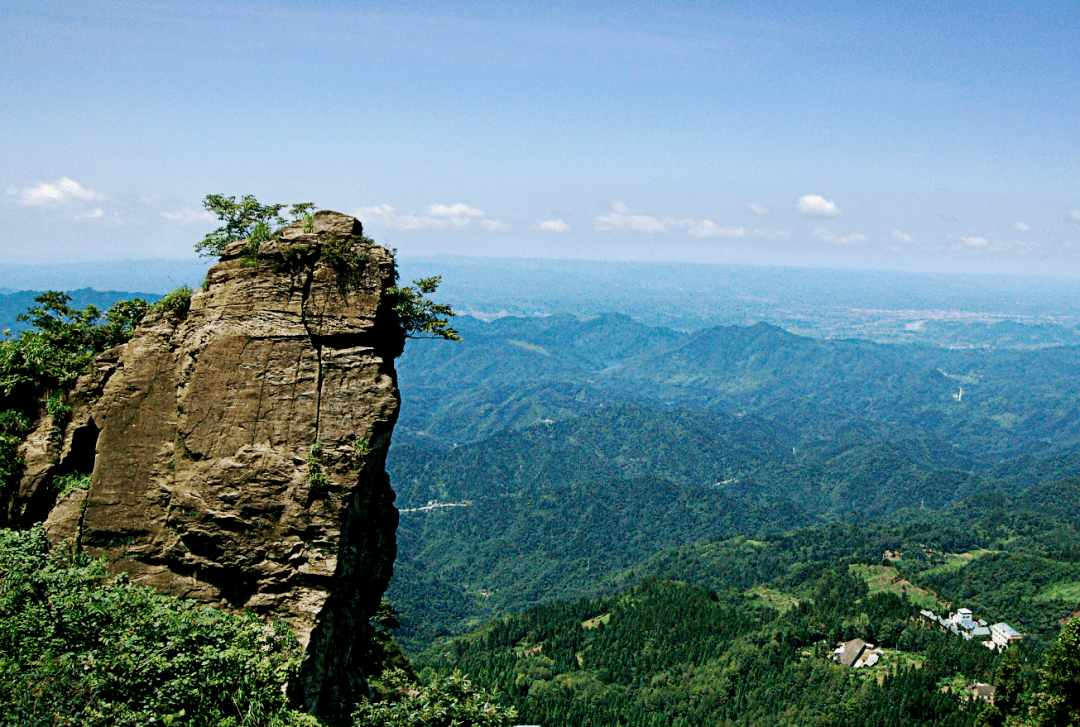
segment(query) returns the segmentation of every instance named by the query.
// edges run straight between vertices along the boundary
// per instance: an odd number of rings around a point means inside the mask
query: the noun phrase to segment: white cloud
[[[104,210],[101,208],[95,208],[81,214],[77,215],[77,218],[100,218],[104,216]]]
[[[1036,243],[1028,239],[1020,239],[1009,241],[993,240],[979,236],[960,236],[960,242],[953,246],[953,250],[998,252],[1011,251],[1019,255],[1027,255],[1036,252],[1040,246]]]
[[[484,217],[485,213],[478,209],[470,207],[462,203],[458,203],[453,205],[437,204],[432,204],[427,209],[427,215],[434,217]]]
[[[623,203],[617,201],[612,203],[612,210],[611,214],[597,217],[595,221],[595,229],[599,231],[626,230],[631,230],[649,233],[667,233],[669,225],[678,225],[677,221],[667,218],[662,221],[653,216],[630,214],[629,208]]]
[[[712,237],[733,238],[740,238],[748,236],[745,228],[720,227],[711,221],[706,219],[692,226],[688,231],[690,236],[700,239]]]
[[[744,202],[743,205],[754,214],[758,216],[766,216],[769,214],[769,210],[763,206],[759,204],[751,202]]]
[[[412,231],[428,230],[465,229],[471,226],[473,222],[485,216],[485,212],[461,203],[451,205],[431,204],[422,214],[402,212],[386,204],[360,207],[353,211],[365,226],[385,227],[390,229]],[[482,219],[478,222],[484,229],[500,231],[509,228],[499,220],[489,219]]]
[[[813,235],[818,239],[829,243],[845,245],[858,244],[863,243],[867,241],[867,237],[862,234],[855,234],[844,236],[840,236],[823,227],[819,227],[814,230]]]
[[[1069,216],[1072,221],[1076,222],[1080,222],[1080,208],[1072,208],[1069,212]]]
[[[1031,230],[1031,226],[1028,224],[1019,221],[1014,224],[1014,229],[1021,232],[1028,232]]]
[[[827,200],[823,197],[819,195],[807,195],[800,197],[796,206],[799,212],[806,216],[823,218],[840,216],[840,211],[836,204],[831,200]]]
[[[897,230],[892,231],[892,238],[898,241],[908,243],[914,242],[916,240],[912,236]]]
[[[542,231],[560,233],[570,232],[571,227],[561,218],[559,219],[542,221],[538,222],[534,229]]]
[[[612,213],[595,217],[595,229],[599,231],[628,230],[650,233],[667,233],[673,229],[680,228],[685,229],[690,236],[698,239],[713,238],[745,238],[754,237],[769,240],[788,240],[793,237],[792,233],[784,230],[748,229],[743,227],[721,226],[708,219],[696,220],[688,218],[677,219],[632,213],[629,207],[622,202],[614,201],[611,205]],[[767,210],[757,205],[751,205],[767,214]],[[537,229],[554,229],[537,225]],[[561,221],[548,221],[552,223]]]
[[[754,236],[761,237],[768,240],[790,240],[793,236],[792,232],[781,230],[771,230],[755,229],[753,232]]]
[[[509,226],[500,220],[494,219],[482,219],[479,223],[482,228],[489,231],[506,231],[510,229]]]
[[[52,184],[42,183],[36,186],[21,189],[11,188],[7,189],[7,195],[15,197],[20,204],[36,206],[51,206],[66,205],[76,201],[93,201],[105,199],[104,195],[94,192],[69,178],[65,177]]]
[[[207,210],[198,210],[184,209],[178,212],[161,212],[162,216],[171,222],[187,225],[215,221],[216,217]]]

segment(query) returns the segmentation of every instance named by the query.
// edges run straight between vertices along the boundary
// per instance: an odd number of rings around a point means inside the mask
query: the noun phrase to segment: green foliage
[[[201,256],[220,257],[228,245],[234,241],[247,240],[241,260],[242,264],[257,265],[259,243],[273,239],[277,229],[287,224],[280,212],[287,206],[283,204],[262,205],[253,195],[246,195],[238,201],[233,197],[215,194],[205,196],[203,203],[204,208],[216,215],[225,224],[205,236],[194,248]],[[316,207],[311,203],[297,203],[288,208],[292,222],[302,221],[305,232],[312,232],[313,216]]]
[[[26,414],[17,410],[0,411],[0,492],[9,483],[13,481],[22,471],[24,464],[18,453],[18,449],[24,437],[31,427]]]
[[[35,408],[32,403],[41,395],[70,387],[98,353],[128,341],[149,307],[146,302],[138,299],[115,304],[104,315],[92,304],[81,311],[69,307],[70,296],[63,292],[51,291],[35,297],[36,305],[18,319],[32,323],[36,330],[24,332],[17,338],[0,341],[0,400],[28,412]]]
[[[365,255],[357,251],[356,244],[372,245],[374,241],[367,237],[355,238],[343,238],[332,236],[323,241],[323,254],[328,264],[338,272],[357,270],[363,267],[367,260]]]
[[[234,198],[216,194],[211,194],[204,197],[203,206],[225,224],[205,236],[203,240],[195,244],[195,249],[200,255],[208,257],[220,257],[231,242],[259,237],[269,239],[273,231],[286,223],[279,213],[287,206],[283,204],[262,205],[252,195],[246,195],[238,201]]]
[[[314,213],[317,209],[313,203],[298,203],[292,205],[289,210],[290,217],[292,222],[303,222],[303,232],[312,234],[313,230]]]
[[[60,396],[60,392],[56,392],[47,400],[46,409],[52,419],[60,426],[66,423],[72,412],[72,407],[64,402]]]
[[[1063,727],[1080,724],[1080,618],[1073,618],[1062,630],[1058,638],[1047,653],[1044,667],[1040,671],[1042,682],[1040,691],[1034,696],[1034,727]]]
[[[343,238],[332,236],[324,240],[322,246],[322,253],[326,263],[337,272],[338,287],[343,290],[358,287],[361,282],[368,258],[367,253],[359,251],[357,245],[372,245],[375,241],[365,237],[356,237]]]
[[[457,671],[445,677],[435,676],[426,686],[415,682],[403,670],[393,670],[384,674],[377,685],[384,700],[364,704],[354,713],[355,727],[509,727],[517,716],[515,709],[501,706],[496,695],[485,690],[475,688],[472,683]]]
[[[978,727],[1001,727],[1006,724],[1020,725],[1030,712],[1028,703],[1030,694],[1035,692],[1037,687],[1037,679],[1028,657],[1027,649],[1014,647],[1006,651],[996,666],[992,683],[996,690],[993,704],[985,706],[977,720]]]
[[[53,481],[52,486],[60,495],[67,495],[77,490],[85,490],[89,489],[92,479],[92,474],[80,474],[74,473],[59,476]]]
[[[322,453],[322,441],[316,440],[310,447],[307,460],[309,483],[313,490],[321,492],[327,486],[327,479],[322,467],[321,459]]]
[[[193,291],[187,286],[183,286],[165,295],[164,298],[151,306],[152,309],[166,312],[178,318],[183,318],[189,310]]]
[[[54,392],[48,399],[46,405],[46,410],[51,418],[53,427],[52,436],[53,441],[58,445],[62,442],[64,429],[69,421],[72,411],[72,406],[63,400],[63,392]]]
[[[239,261],[242,266],[254,267],[258,265],[260,244],[275,238],[275,233],[270,229],[272,228],[261,222],[256,224],[242,248],[242,253]]]
[[[157,723],[211,727],[251,727],[302,723],[287,710],[282,687],[299,669],[301,648],[284,623],[266,623],[248,615],[233,615],[185,600],[161,596],[108,575],[103,562],[58,551],[50,553],[40,527],[22,533],[0,530],[0,723],[23,725],[147,725]]]
[[[283,247],[282,253],[286,266],[290,272],[294,274],[302,268],[311,250],[308,246],[301,244],[296,244]]]
[[[130,339],[150,305],[139,299],[117,302],[104,313],[91,304],[80,310],[70,307],[71,296],[58,291],[49,291],[35,297],[35,304],[18,320],[31,323],[34,329],[0,342],[0,498],[9,494],[8,488],[20,473],[24,464],[18,454],[20,444],[43,407],[52,418],[54,443],[60,442],[72,408],[66,401],[66,392],[87,369],[95,356]]]
[[[450,305],[437,303],[425,297],[435,292],[441,282],[441,275],[413,280],[413,286],[394,286],[386,290],[392,301],[402,328],[409,338],[434,338],[457,341],[462,340],[457,331],[449,326],[449,318],[456,315]]]

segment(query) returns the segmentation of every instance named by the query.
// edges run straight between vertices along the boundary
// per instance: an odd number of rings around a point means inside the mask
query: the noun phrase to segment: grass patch
[[[903,668],[911,668],[922,669],[926,657],[921,653],[913,653],[890,649],[881,649],[882,653],[877,663],[872,667],[856,670],[856,674],[865,677],[873,677],[879,685],[883,683],[887,674],[894,674]]]
[[[1053,584],[1046,587],[1039,592],[1032,600],[1042,602],[1060,600],[1072,604],[1080,603],[1080,581],[1072,581]]]
[[[799,604],[799,599],[794,595],[787,593],[765,586],[759,586],[746,592],[748,596],[754,597],[760,599],[763,604],[782,613],[786,613]]]
[[[869,590],[869,596],[881,592],[891,592],[897,595],[905,595],[913,604],[925,609],[940,609],[945,606],[934,594],[913,584],[900,576],[896,568],[892,566],[854,564],[849,567],[851,572],[857,575],[866,582]]]
[[[942,564],[921,572],[919,576],[933,577],[942,574],[957,570],[966,566],[976,559],[985,555],[995,552],[990,550],[982,549],[973,550],[973,551],[957,554],[946,554],[946,562]]]
[[[544,347],[524,341],[514,340],[509,340],[508,343],[525,350],[545,356],[551,356],[550,352]]]
[[[610,612],[598,616],[584,621],[581,625],[583,629],[592,629],[597,627],[602,624],[607,624],[610,620],[611,616]]]

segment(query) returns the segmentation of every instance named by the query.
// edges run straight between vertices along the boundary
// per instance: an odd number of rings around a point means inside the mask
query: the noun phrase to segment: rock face
[[[208,274],[208,286],[192,295],[189,311],[151,313],[128,344],[102,357],[76,390],[77,406],[61,452],[50,457],[51,467],[36,464],[28,452],[27,473],[75,471],[94,442],[93,475],[89,490],[61,500],[52,509],[46,526],[52,540],[74,537],[88,553],[105,556],[134,582],[227,609],[245,609],[287,621],[308,651],[304,671],[292,688],[295,699],[307,709],[325,715],[342,715],[367,688],[363,672],[372,617],[393,570],[397,513],[385,468],[385,455],[400,403],[393,364],[405,341],[386,291],[394,279],[392,254],[363,240],[358,219],[320,211],[307,232],[297,223],[254,249],[234,242]],[[39,486],[25,480],[19,494],[27,503]]]

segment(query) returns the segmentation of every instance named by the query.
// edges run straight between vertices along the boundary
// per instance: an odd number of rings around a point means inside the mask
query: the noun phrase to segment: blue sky
[[[193,243],[216,224],[199,207],[206,193],[253,194],[265,202],[314,201],[318,206],[358,214],[373,237],[406,255],[453,254],[782,264],[969,272],[1078,274],[1080,262],[1080,3],[782,3],[535,3],[57,2],[35,1],[0,5],[0,132],[0,213],[3,262],[21,263],[190,256]]]

